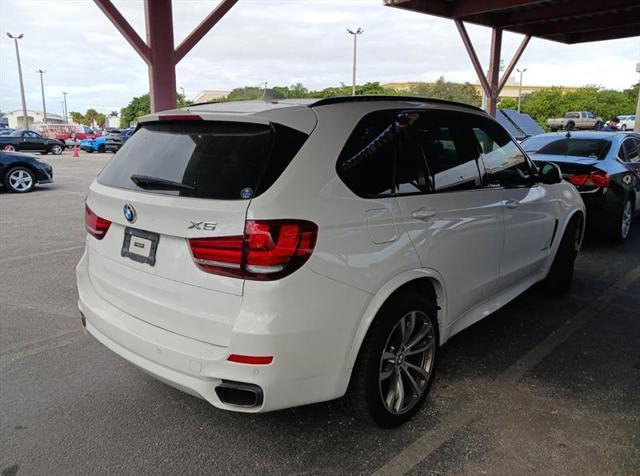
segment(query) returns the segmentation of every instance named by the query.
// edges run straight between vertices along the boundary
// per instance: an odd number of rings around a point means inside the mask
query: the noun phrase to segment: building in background
[[[230,91],[215,90],[203,90],[194,97],[193,102],[196,103],[202,103],[211,102],[223,99],[227,97]]]
[[[8,117],[6,113],[4,113],[0,112],[0,129],[9,127],[8,122]]]
[[[27,128],[34,124],[44,123],[44,113],[37,111],[27,110],[27,126],[25,127],[25,123],[22,109],[5,113],[8,120],[8,127],[15,129],[23,128]],[[64,124],[64,118],[58,114],[47,113],[47,123],[54,124]]]
[[[499,99],[512,98],[517,100],[518,96],[519,84],[515,77],[510,77],[501,92]],[[402,91],[407,91],[416,86],[423,84],[435,84],[430,82],[395,82],[393,83],[388,83],[383,85],[384,88],[396,89]],[[544,89],[552,86],[543,86],[522,84],[522,96]],[[573,86],[558,86],[568,93],[579,89],[579,87]],[[472,83],[472,84],[480,96],[483,94],[482,86],[478,83]]]
[[[107,115],[105,121],[105,129],[110,128],[119,128],[120,126],[120,118],[119,116],[115,116]]]

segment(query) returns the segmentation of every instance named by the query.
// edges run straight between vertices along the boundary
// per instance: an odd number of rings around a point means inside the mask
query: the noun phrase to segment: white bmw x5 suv
[[[504,129],[478,108],[444,101],[390,97],[352,97],[317,100],[254,101],[194,106],[143,117],[136,132],[93,181],[86,202],[86,250],[77,268],[79,306],[86,329],[110,349],[163,382],[200,397],[219,408],[247,412],[269,411],[342,397],[356,415],[384,427],[398,426],[420,410],[433,380],[440,348],[449,338],[507,303],[545,277],[551,289],[569,288],[585,222],[585,208],[576,188],[562,181],[558,167],[549,163],[538,169]]]

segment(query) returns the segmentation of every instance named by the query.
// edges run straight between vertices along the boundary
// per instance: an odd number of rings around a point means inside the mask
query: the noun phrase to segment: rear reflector
[[[316,242],[318,228],[314,223],[301,220],[248,220],[245,224],[244,235],[221,237],[188,239],[194,262],[203,270],[209,273],[245,279],[266,281],[279,279],[292,273],[303,265],[311,255]]]
[[[568,177],[569,182],[576,186],[584,186],[599,187],[604,188],[609,187],[610,183],[610,177],[604,172],[594,172],[590,174],[580,175],[573,175]]]
[[[85,205],[85,227],[88,233],[93,236],[97,239],[102,240],[106,234],[110,226],[111,221],[105,219],[98,216],[90,209],[88,205]]]
[[[255,365],[266,365],[270,364],[273,360],[273,356],[249,356],[243,355],[233,354],[228,357],[228,361],[237,363]]]

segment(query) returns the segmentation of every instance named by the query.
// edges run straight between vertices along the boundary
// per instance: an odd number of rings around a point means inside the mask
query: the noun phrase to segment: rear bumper
[[[350,372],[346,365],[359,317],[370,296],[366,293],[350,288],[346,291],[342,285],[305,269],[298,270],[309,274],[304,281],[308,291],[289,289],[287,293],[307,302],[303,305],[293,301],[285,302],[277,296],[273,305],[264,302],[265,297],[261,291],[246,291],[242,312],[232,332],[231,344],[227,347],[214,345],[174,333],[140,320],[114,306],[99,295],[92,284],[86,252],[76,269],[79,295],[78,307],[86,319],[87,330],[105,346],[159,380],[188,393],[206,400],[217,408],[245,412],[263,412],[334,399],[344,395]],[[244,407],[226,404],[219,399],[215,389],[224,380],[257,385],[262,390],[264,398],[260,406]],[[270,365],[246,365],[226,361],[230,354],[259,355],[271,355],[275,358]]]

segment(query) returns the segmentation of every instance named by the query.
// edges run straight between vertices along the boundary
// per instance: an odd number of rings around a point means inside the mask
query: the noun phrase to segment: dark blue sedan
[[[587,221],[589,226],[605,234],[611,239],[618,242],[624,242],[629,236],[634,217],[640,210],[640,135],[635,133],[613,132],[567,132],[543,134],[529,138],[522,142],[522,146],[535,162],[553,162],[559,166],[565,179],[575,185],[582,197],[587,208]]]
[[[20,193],[24,193],[32,191],[36,184],[53,183],[53,169],[51,165],[43,159],[35,156],[22,153],[0,151],[0,186],[11,192]]]

